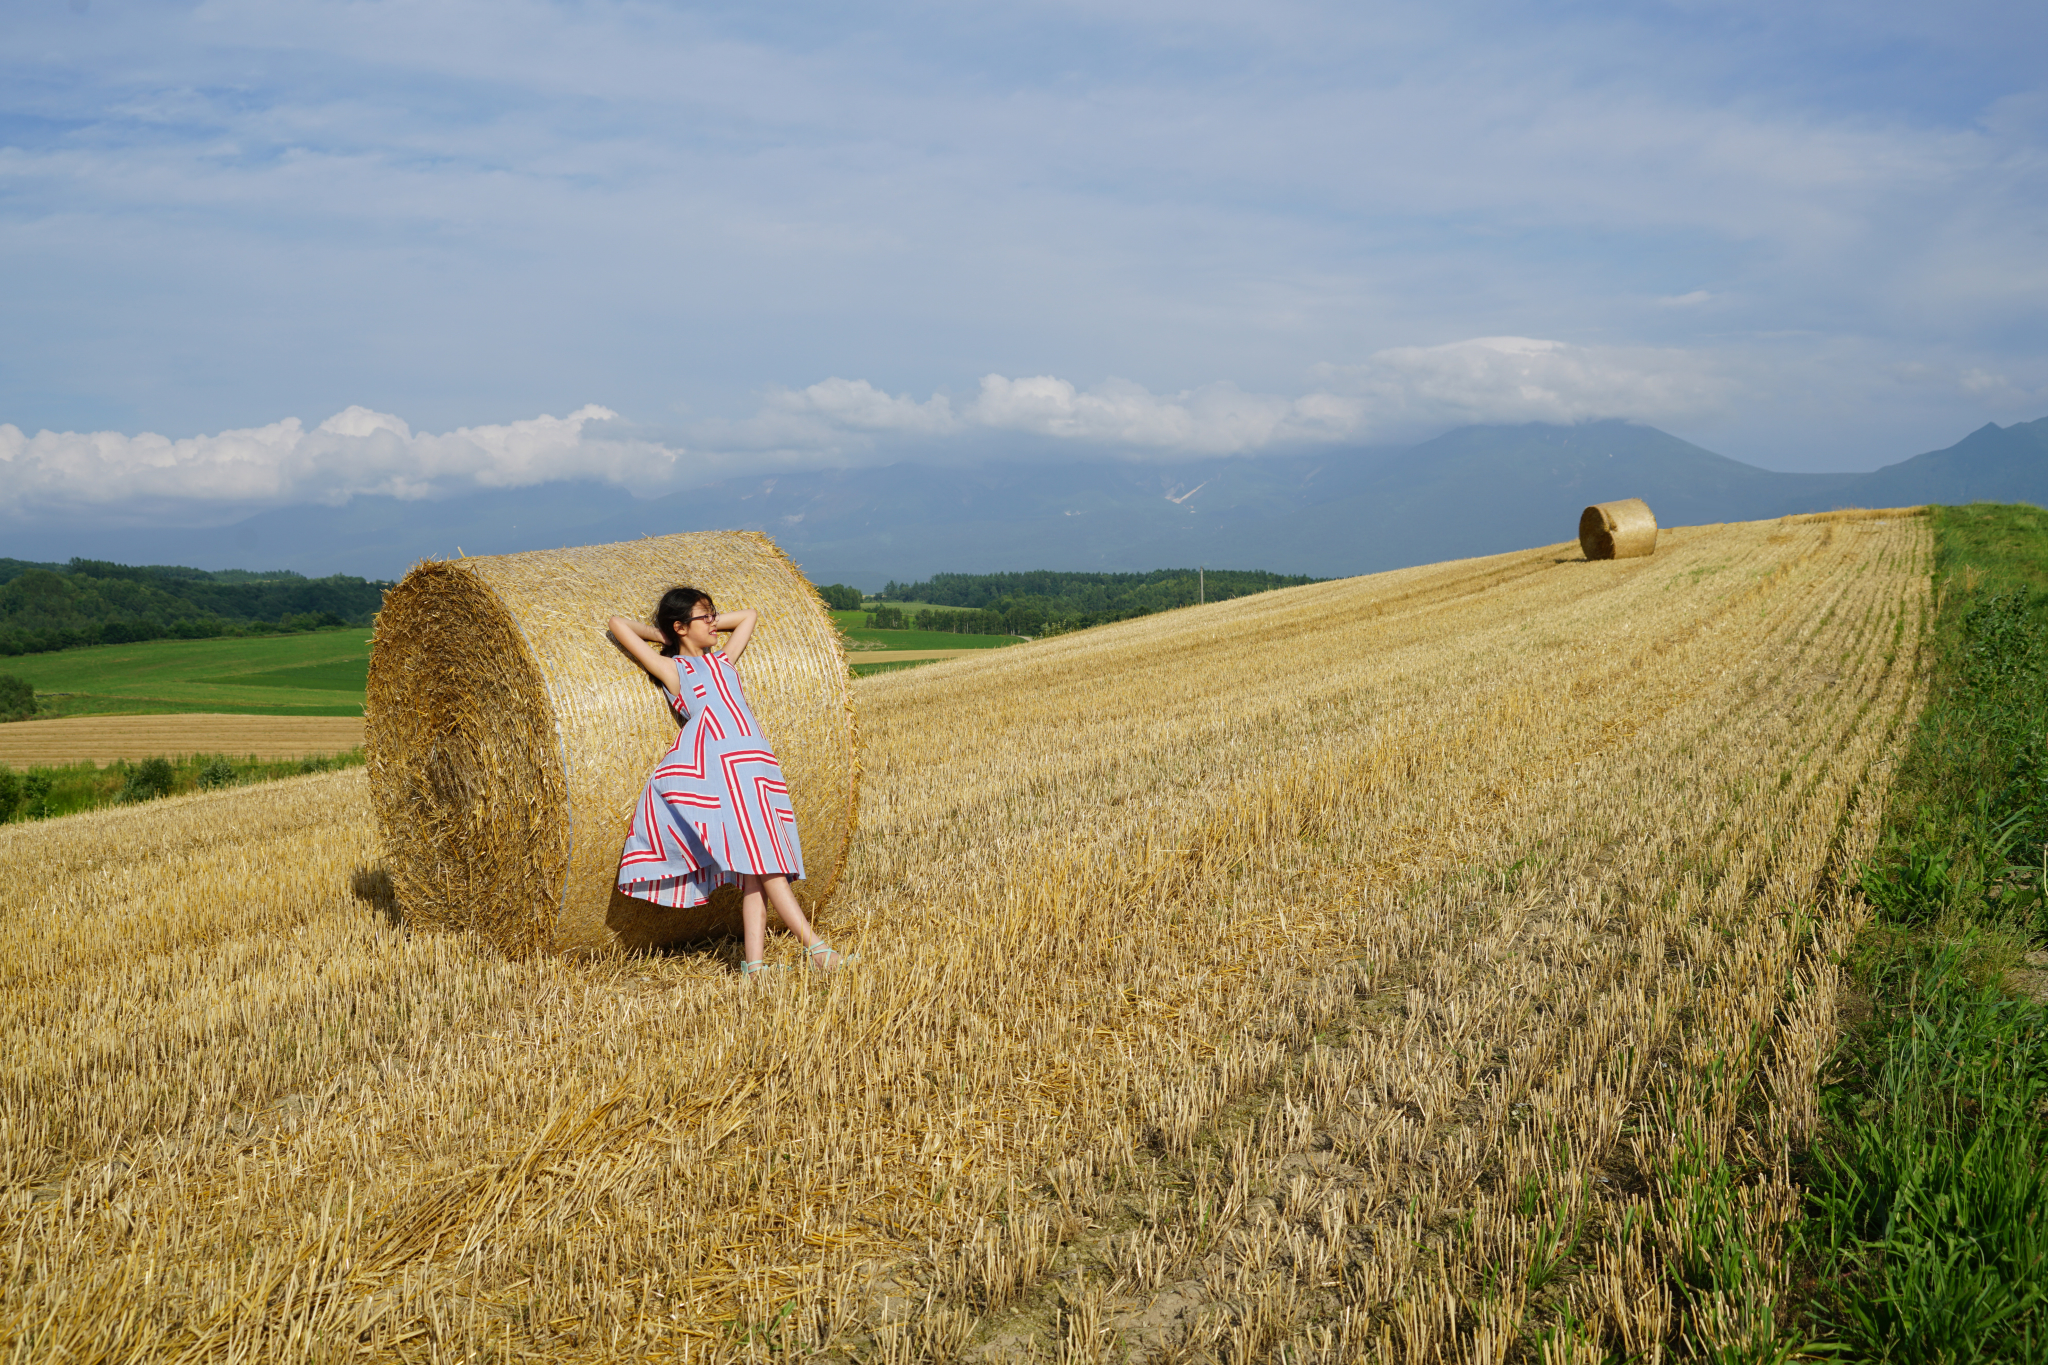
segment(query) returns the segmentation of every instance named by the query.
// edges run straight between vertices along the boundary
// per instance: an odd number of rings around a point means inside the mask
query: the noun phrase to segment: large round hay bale
[[[782,761],[797,816],[807,876],[794,887],[810,914],[822,911],[842,871],[856,818],[858,767],[851,681],[836,627],[810,584],[766,536],[748,531],[673,535],[585,548],[421,563],[387,594],[375,630],[365,711],[369,780],[386,861],[400,906],[411,923],[478,931],[512,954],[650,947],[737,928],[738,895],[727,887],[707,905],[678,911],[619,895],[614,878],[636,800],[677,730],[660,688],[608,637],[609,615],[647,617],[666,588],[683,583],[708,591],[721,608],[756,607],[761,619],[740,667],[747,696]]]
[[[1583,510],[1579,527],[1579,540],[1587,560],[1614,559],[1647,556],[1654,552],[1658,534],[1657,522],[1650,508],[1640,499],[1633,498],[1592,505]]]

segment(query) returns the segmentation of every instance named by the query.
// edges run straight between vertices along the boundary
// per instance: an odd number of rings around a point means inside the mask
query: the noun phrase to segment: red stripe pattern
[[[777,759],[750,710],[736,669],[721,652],[697,658],[676,657],[681,689],[669,698],[681,724],[676,740],[653,773],[636,808],[632,827],[621,856],[617,884],[626,895],[678,909],[703,903],[717,886],[736,883],[741,874],[803,876],[802,857],[787,785]]]

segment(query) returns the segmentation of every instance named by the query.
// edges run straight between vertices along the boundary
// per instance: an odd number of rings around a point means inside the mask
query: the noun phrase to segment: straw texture
[[[620,895],[613,887],[618,859],[644,781],[677,732],[659,689],[609,638],[609,615],[645,616],[668,587],[685,583],[710,592],[721,608],[756,607],[761,621],[740,666],[749,701],[780,757],[797,814],[807,876],[793,889],[814,918],[824,909],[842,872],[856,819],[859,770],[851,680],[834,623],[802,574],[766,536],[748,531],[674,535],[570,550],[423,562],[387,594],[375,633],[365,710],[369,781],[387,868],[409,921],[479,932],[511,954],[637,949],[738,929],[738,892],[725,887],[706,905],[676,911]]]
[[[1585,557],[1589,560],[1614,559],[1648,556],[1654,552],[1658,534],[1657,522],[1651,509],[1640,499],[1630,498],[1586,507],[1580,519],[1579,538]]]

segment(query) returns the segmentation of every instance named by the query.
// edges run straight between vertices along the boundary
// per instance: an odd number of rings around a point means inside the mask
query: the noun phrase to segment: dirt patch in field
[[[131,716],[87,716],[0,724],[0,761],[15,767],[66,764],[87,761],[103,764],[118,760],[214,752],[268,759],[291,758],[347,751],[363,744],[363,723],[360,717],[289,717],[229,714],[193,713]]]

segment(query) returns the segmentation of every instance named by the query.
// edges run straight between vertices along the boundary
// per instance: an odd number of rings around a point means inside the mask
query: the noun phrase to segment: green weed
[[[31,768],[19,774],[0,764],[0,821],[50,818],[120,803],[142,802],[173,795],[356,766],[366,761],[362,748],[339,754],[295,759],[262,760],[253,756],[238,760],[219,754],[118,762],[102,767],[88,763]]]
[[[1803,1253],[1817,1290],[1804,1311],[1809,1326],[1854,1360],[2035,1363],[2048,1355],[2048,1010],[2003,995],[2004,975],[2048,929],[2048,590],[2048,541],[2034,508],[1979,506],[1936,509],[1935,669],[1926,706],[1895,783],[1881,847],[1860,873],[1861,890],[1877,914],[1850,969],[1870,1000],[1871,1017],[1835,1056],[1823,1095],[1823,1131],[1807,1160]]]
[[[1896,1005],[1855,1043],[1843,1060],[1845,1076],[1822,1095],[1828,1136],[1813,1154],[1804,1237],[1819,1263],[1821,1284],[1840,1286],[1817,1299],[1812,1316],[1853,1358],[1969,1362],[2038,1361],[2048,1352],[2048,1164],[2048,1011],[1971,982],[1968,945],[1915,946],[1883,965],[1883,994]]]

